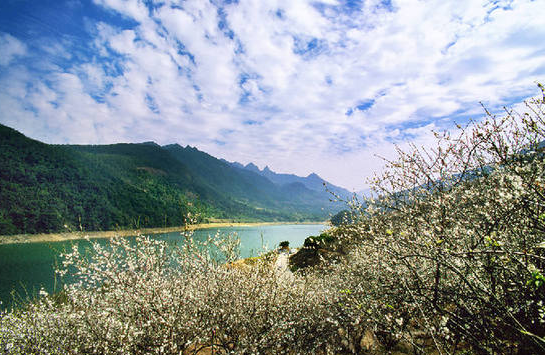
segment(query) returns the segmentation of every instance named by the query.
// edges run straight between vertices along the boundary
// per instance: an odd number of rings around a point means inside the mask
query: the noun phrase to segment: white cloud
[[[148,15],[148,10],[146,6],[142,0],[93,0],[95,4],[99,5],[114,11],[128,18],[130,18],[139,22],[146,22]]]
[[[5,33],[0,33],[0,66],[7,66],[14,61],[17,57],[21,57],[27,55],[27,49],[26,45],[14,37],[9,34]]]
[[[32,55],[24,43],[9,35],[0,35],[0,65],[10,68],[8,74],[0,75],[0,84],[7,85],[0,93],[0,110],[6,123],[13,123],[31,136],[49,141],[79,143],[153,140],[163,143],[191,144],[216,156],[247,163],[251,161],[278,171],[306,175],[314,171],[335,183],[359,189],[364,185],[364,178],[383,165],[375,154],[393,157],[393,141],[403,146],[409,138],[426,145],[430,140],[429,128],[453,128],[453,122],[481,115],[480,101],[493,106],[513,103],[535,93],[534,81],[544,80],[545,71],[545,20],[542,1],[408,0],[391,1],[391,7],[383,7],[380,1],[365,1],[361,9],[347,9],[338,1],[274,1],[243,0],[218,7],[218,3],[199,0],[157,2],[151,10],[140,0],[94,0],[95,4],[135,21],[135,25],[118,28],[115,23],[94,23],[93,54],[85,61],[75,61],[68,69],[42,63],[41,76],[33,75],[32,69],[15,65],[17,56]],[[58,42],[55,52],[71,54],[69,44]]]

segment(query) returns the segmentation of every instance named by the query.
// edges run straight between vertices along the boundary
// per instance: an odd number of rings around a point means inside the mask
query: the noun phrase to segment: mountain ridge
[[[159,227],[184,225],[188,213],[200,216],[201,222],[211,218],[244,221],[323,221],[340,209],[327,195],[300,185],[279,186],[258,173],[227,163],[193,147],[176,144],[161,146],[154,142],[122,143],[103,145],[51,145],[34,140],[11,128],[0,124],[0,163],[4,167],[0,174],[0,234],[42,233],[81,230],[113,230],[123,228]]]
[[[297,182],[299,182],[309,189],[314,191],[332,193],[346,200],[351,198],[353,194],[345,188],[334,185],[322,178],[317,174],[313,172],[304,177],[293,174],[281,173],[277,173],[271,170],[267,164],[261,171],[256,165],[251,162],[244,166],[244,165],[238,162],[230,162],[224,159],[222,160],[235,168],[250,170],[267,178],[272,182],[280,186]]]

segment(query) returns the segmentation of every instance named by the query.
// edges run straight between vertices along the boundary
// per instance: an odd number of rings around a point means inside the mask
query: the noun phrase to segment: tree
[[[544,100],[540,98],[527,101],[527,113],[519,114],[509,109],[502,118],[487,112],[485,119],[460,129],[458,134],[438,133],[435,147],[430,149],[413,147],[409,152],[399,151],[398,159],[387,163],[387,170],[374,178],[374,186],[379,198],[371,202],[365,213],[364,221],[348,229],[344,236],[354,247],[349,263],[342,266],[344,274],[358,276],[343,278],[344,282],[360,292],[351,292],[351,304],[367,304],[374,326],[385,343],[394,343],[405,337],[416,347],[422,349],[426,341],[431,341],[441,353],[453,353],[462,345],[480,354],[517,353],[539,353],[545,351],[545,293],[543,287],[543,257],[536,249],[545,239],[545,156],[542,143],[545,138]],[[424,329],[428,337],[420,341],[409,333]]]

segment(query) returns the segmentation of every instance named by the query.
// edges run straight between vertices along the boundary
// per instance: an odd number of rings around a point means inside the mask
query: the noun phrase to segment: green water
[[[65,242],[29,243],[0,245],[0,300],[2,304],[0,308],[10,307],[13,302],[12,292],[23,298],[33,297],[42,285],[50,294],[59,286],[55,284],[54,267],[56,261],[60,263],[59,256],[65,249],[71,249],[72,244],[77,243],[84,246],[87,241],[66,241]],[[194,238],[203,239],[219,231],[224,234],[236,233],[241,241],[241,257],[257,256],[264,246],[272,249],[277,247],[280,242],[285,240],[289,241],[291,247],[297,247],[302,245],[305,238],[311,235],[317,235],[328,227],[322,224],[314,224],[310,225],[277,225],[242,227],[229,227],[217,229],[206,229],[194,231]],[[179,232],[174,233],[158,234],[152,237],[170,242],[182,242],[182,238]],[[95,239],[100,243],[107,244],[109,239]]]

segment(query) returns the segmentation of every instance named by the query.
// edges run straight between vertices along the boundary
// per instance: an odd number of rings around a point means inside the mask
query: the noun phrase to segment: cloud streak
[[[0,66],[7,66],[19,57],[26,55],[27,51],[26,45],[17,39],[10,35],[5,33],[0,35],[0,48],[2,51],[2,55],[0,58]]]
[[[155,3],[132,0],[93,0],[93,15],[83,18],[90,40],[84,51],[80,44],[76,55],[38,65],[41,53],[32,42],[41,40],[57,53],[72,54],[73,42],[50,37],[19,38],[0,26],[0,85],[0,120],[35,138],[57,143],[100,143],[153,140],[163,144],[175,142],[193,145],[218,157],[269,166],[274,170],[304,175],[315,172],[334,183],[351,188],[363,188],[366,177],[382,165],[375,155],[392,156],[394,143],[403,145],[410,140],[424,144],[430,139],[429,129],[447,129],[481,115],[480,100],[493,109],[515,104],[535,93],[534,83],[545,77],[545,19],[539,15],[545,7],[542,1],[416,1],[410,0],[388,1],[218,1],[189,0],[182,2],[167,0]]]

